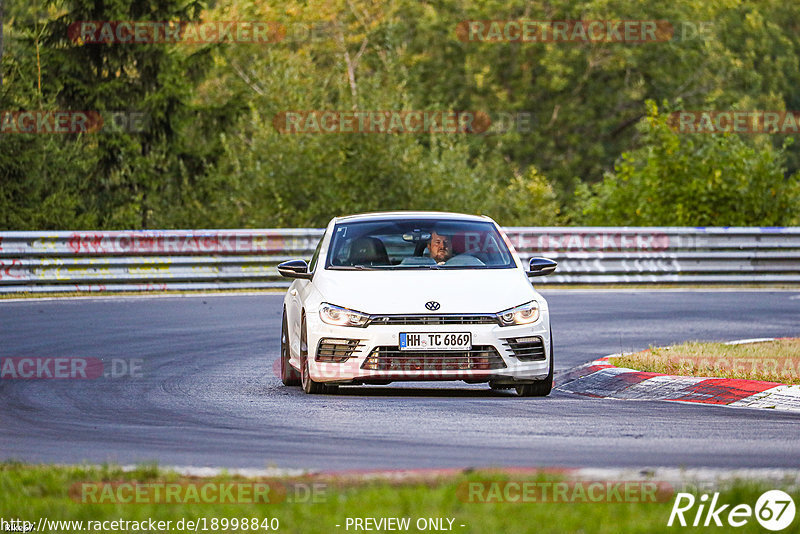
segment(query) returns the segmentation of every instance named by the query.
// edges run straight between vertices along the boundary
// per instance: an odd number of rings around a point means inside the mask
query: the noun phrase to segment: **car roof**
[[[422,219],[441,220],[441,219],[484,222],[491,221],[489,217],[481,215],[473,215],[458,213],[430,211],[392,211],[388,212],[377,212],[357,214],[333,218],[333,222],[337,223],[342,222],[376,221],[398,219]]]

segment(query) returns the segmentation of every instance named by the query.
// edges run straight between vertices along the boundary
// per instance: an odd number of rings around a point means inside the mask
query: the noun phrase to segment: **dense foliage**
[[[606,174],[602,182],[580,189],[579,194],[583,198],[581,220],[590,225],[603,225],[610,219],[616,224],[637,226],[652,225],[746,226],[756,221],[762,226],[776,226],[795,220],[800,202],[800,181],[795,176],[785,180],[784,151],[767,146],[757,150],[737,136],[729,134],[713,135],[681,135],[670,128],[664,115],[659,113],[654,103],[649,102],[648,118],[640,123],[642,134],[641,148],[622,154],[613,171]]]
[[[147,117],[140,129],[106,128],[99,132],[60,134],[0,133],[0,229],[277,227],[323,225],[333,215],[383,209],[436,209],[489,214],[505,225],[599,224],[606,225],[790,225],[800,223],[800,148],[785,134],[688,134],[669,128],[668,113],[680,110],[800,110],[800,5],[778,0],[678,0],[672,2],[613,0],[445,0],[285,0],[278,2],[163,0],[41,0],[5,4],[0,111],[95,110],[132,113]],[[471,110],[490,116],[495,124],[480,133],[283,133],[275,120],[289,110]],[[282,41],[269,43],[90,43],[74,39],[69,28],[75,21],[274,21],[288,30]],[[458,30],[465,20],[668,20],[674,32],[659,42],[480,42],[466,40]]]

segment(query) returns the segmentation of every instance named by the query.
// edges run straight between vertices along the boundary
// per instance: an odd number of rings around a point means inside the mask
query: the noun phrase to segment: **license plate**
[[[400,350],[471,350],[471,333],[447,333],[437,332],[435,333],[400,333]]]

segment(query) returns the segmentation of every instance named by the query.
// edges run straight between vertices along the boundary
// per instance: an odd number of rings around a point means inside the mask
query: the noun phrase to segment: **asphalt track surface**
[[[283,387],[272,369],[278,354],[282,294],[0,302],[0,357],[75,356],[142,360],[140,376],[89,380],[0,380],[0,458],[61,463],[112,462],[123,464],[154,461],[166,466],[289,467],[334,470],[493,466],[632,467],[652,466],[793,467],[800,465],[800,414],[680,403],[594,399],[555,391],[547,398],[519,398],[478,385],[404,383],[381,387],[342,388],[337,396],[307,396],[298,388]],[[800,293],[787,291],[599,291],[545,290],[551,308],[557,372],[609,353],[688,340],[711,340],[800,335]]]

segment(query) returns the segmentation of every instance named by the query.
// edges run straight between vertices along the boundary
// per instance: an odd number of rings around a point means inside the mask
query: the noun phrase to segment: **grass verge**
[[[176,529],[179,520],[200,521],[198,532],[243,532],[266,531],[320,533],[356,531],[353,527],[346,528],[348,518],[410,518],[409,532],[418,532],[417,521],[433,519],[452,531],[461,533],[520,532],[560,533],[567,532],[616,533],[622,532],[641,533],[674,532],[676,527],[666,526],[679,488],[670,486],[655,499],[641,498],[632,502],[590,502],[587,492],[575,493],[574,488],[567,492],[568,499],[553,502],[470,502],[469,484],[477,483],[483,490],[481,499],[491,495],[490,484],[527,481],[550,487],[564,483],[564,478],[556,474],[542,472],[520,476],[500,472],[478,471],[433,479],[400,481],[301,477],[288,479],[251,479],[229,475],[206,478],[189,478],[146,465],[130,472],[111,466],[37,466],[6,462],[0,465],[0,516],[5,520],[18,518],[38,524],[40,517],[52,521],[83,521],[83,531],[87,531],[88,521],[172,521],[169,532],[195,531],[188,528]],[[83,483],[99,484],[110,483],[119,491],[125,482],[144,484],[178,483],[184,488],[191,484],[250,483],[256,481],[284,484],[288,488],[285,500],[271,504],[156,503],[152,502],[118,503],[85,503],[81,488]],[[718,503],[747,504],[754,508],[761,493],[776,488],[774,484],[738,481],[717,489],[704,489],[705,493],[720,492]],[[761,528],[754,516],[737,532],[759,532]],[[63,525],[44,530],[55,532],[79,532],[77,525]],[[249,520],[248,529],[232,528],[233,518]],[[786,489],[796,503],[800,503],[800,490],[796,487]],[[796,520],[784,532],[800,532],[800,521]],[[303,495],[296,488],[307,488],[318,483],[317,490]],[[682,532],[708,531],[702,527],[677,528]],[[106,532],[130,532],[138,530],[129,526]],[[696,506],[686,516],[690,525],[697,510]],[[223,528],[222,518],[228,519],[228,528]],[[258,525],[257,530],[251,527],[254,517]]]
[[[721,343],[689,342],[669,347],[656,347],[640,352],[618,357],[613,360],[614,365],[649,372],[698,377],[713,377],[767,381],[789,384],[800,384],[800,339],[794,338],[752,343],[732,345]]]

